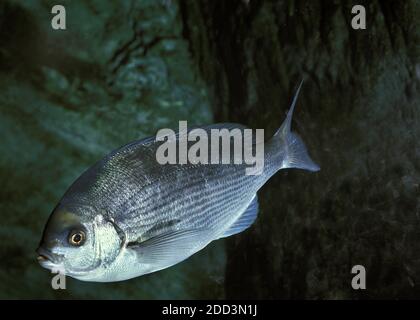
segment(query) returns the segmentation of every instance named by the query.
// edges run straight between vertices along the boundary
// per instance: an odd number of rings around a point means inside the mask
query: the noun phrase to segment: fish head
[[[44,268],[80,279],[86,278],[87,279],[97,276],[97,273],[104,269],[104,265],[115,259],[119,252],[121,247],[122,241],[111,222],[105,220],[101,214],[93,214],[91,208],[72,206],[71,208],[67,207],[59,207],[54,210],[46,224],[40,244],[37,250],[38,256],[37,260]]]

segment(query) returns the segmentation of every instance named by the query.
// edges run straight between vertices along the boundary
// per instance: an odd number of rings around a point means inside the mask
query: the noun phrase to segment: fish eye
[[[84,232],[79,230],[74,231],[70,232],[68,241],[69,241],[70,244],[74,246],[80,246],[85,242],[86,236]]]

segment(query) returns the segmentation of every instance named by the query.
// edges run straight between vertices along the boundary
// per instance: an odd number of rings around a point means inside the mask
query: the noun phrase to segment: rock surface
[[[261,212],[256,224],[251,230],[228,240],[228,256],[225,286],[227,298],[377,298],[420,297],[420,162],[420,110],[419,106],[420,80],[419,22],[420,8],[418,1],[358,1],[366,7],[367,30],[352,30],[351,25],[353,3],[346,1],[181,1],[181,10],[184,23],[184,35],[189,39],[191,51],[210,89],[216,121],[228,120],[242,123],[254,128],[266,128],[266,136],[270,136],[282,121],[298,83],[305,79],[294,117],[293,127],[302,136],[315,160],[321,165],[321,172],[314,174],[291,170],[279,173],[267,183],[259,193]],[[365,266],[367,274],[367,291],[354,291],[351,286],[351,267],[360,264]]]

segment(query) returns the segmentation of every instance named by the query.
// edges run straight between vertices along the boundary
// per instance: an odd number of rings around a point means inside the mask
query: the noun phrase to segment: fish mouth
[[[40,254],[42,255],[38,255],[37,260],[39,263],[42,263],[49,260],[49,258],[44,255]]]
[[[41,247],[39,247],[36,251],[38,255],[36,259],[41,266],[45,268],[50,269],[57,266],[60,262],[61,261],[61,257]]]

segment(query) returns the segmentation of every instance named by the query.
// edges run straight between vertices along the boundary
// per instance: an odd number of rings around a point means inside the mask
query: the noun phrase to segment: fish
[[[232,236],[249,228],[256,220],[259,209],[257,192],[278,170],[294,168],[315,172],[321,169],[311,158],[302,139],[291,130],[292,116],[302,84],[300,83],[284,121],[274,135],[264,143],[264,167],[260,175],[245,175],[246,164],[223,163],[217,164],[159,164],[156,160],[155,153],[161,143],[154,136],[132,142],[111,152],[84,172],[67,190],[48,218],[37,252],[37,259],[42,267],[52,270],[61,270],[66,275],[82,281],[101,282],[113,282],[126,280],[168,268],[183,261],[215,240]],[[201,127],[207,131],[217,128],[246,130],[242,124],[222,123]]]

